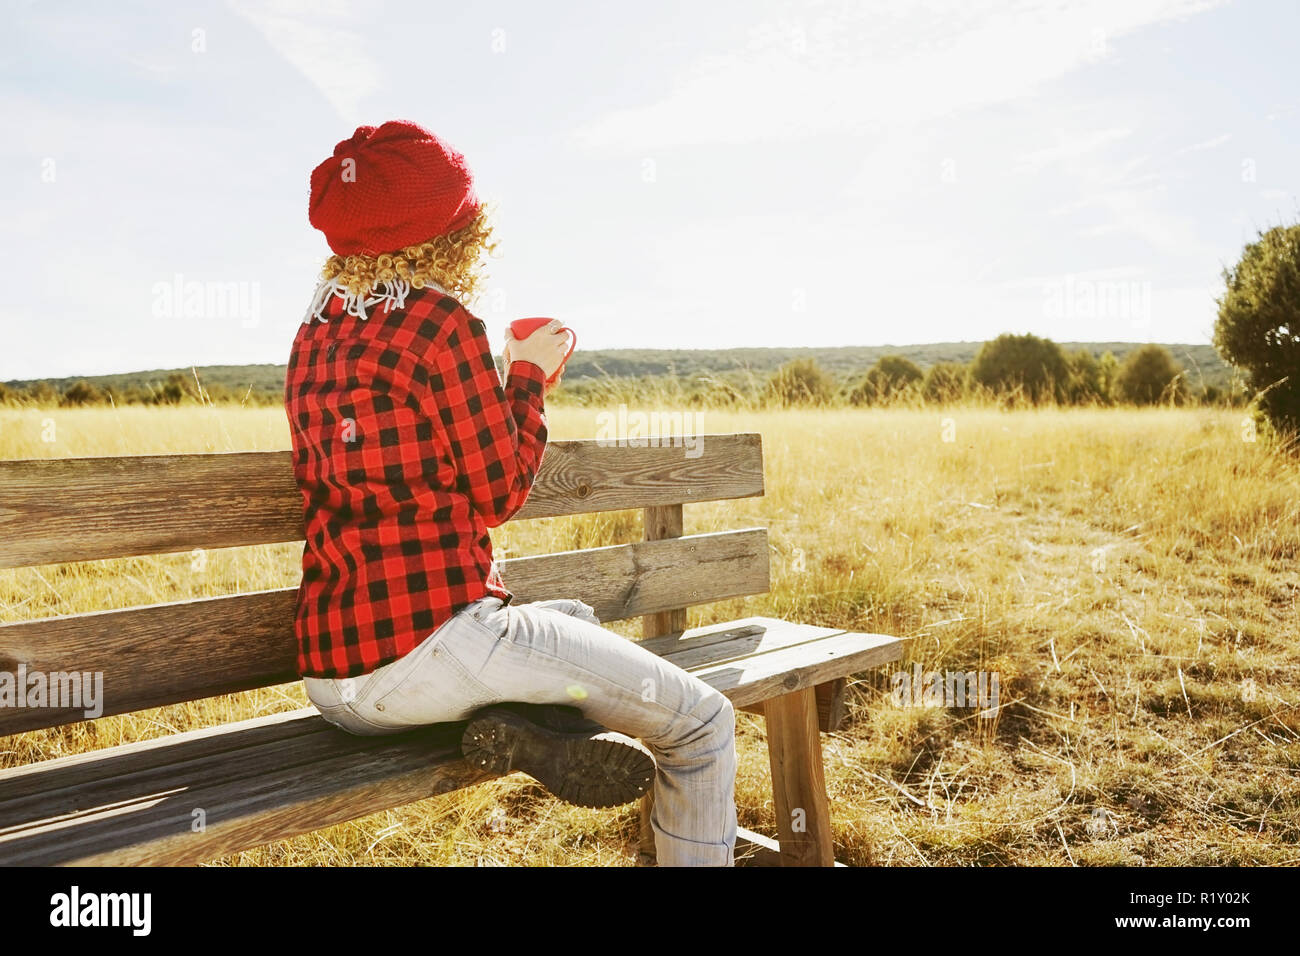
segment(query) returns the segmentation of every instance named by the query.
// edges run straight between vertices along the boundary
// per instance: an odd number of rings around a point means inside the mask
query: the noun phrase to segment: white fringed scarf
[[[412,286],[408,281],[401,279],[387,280],[379,283],[368,293],[361,295],[352,294],[335,279],[320,281],[315,291],[309,307],[302,321],[306,324],[314,319],[324,322],[323,312],[332,295],[343,299],[344,312],[364,320],[368,318],[367,312],[382,304],[386,314],[395,308],[402,309]],[[446,294],[447,290],[433,280],[426,280],[425,287],[432,287]]]

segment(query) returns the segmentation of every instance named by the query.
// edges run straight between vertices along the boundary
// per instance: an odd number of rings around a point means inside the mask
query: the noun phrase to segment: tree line
[[[1005,334],[983,345],[970,365],[940,361],[925,371],[901,355],[883,356],[854,383],[840,387],[813,362],[789,362],[768,382],[768,395],[782,404],[830,403],[839,400],[855,406],[910,400],[950,403],[974,394],[1001,400],[1017,398],[1030,403],[1148,405],[1197,403],[1251,405],[1257,421],[1283,434],[1300,435],[1300,224],[1261,230],[1256,240],[1247,244],[1238,263],[1223,270],[1224,292],[1216,301],[1219,307],[1213,339],[1215,349],[1238,374],[1232,388],[1190,382],[1188,373],[1161,345],[1149,344],[1130,352],[1120,363],[1110,351],[1097,358],[1084,348],[1067,354],[1056,343],[1038,336]]]
[[[1128,351],[1120,361],[1109,349],[1098,356],[1085,347],[1067,351],[1053,341],[1030,334],[1005,334],[982,344],[971,362],[936,361],[923,368],[904,355],[885,354],[864,370],[835,374],[810,357],[790,360],[770,374],[749,367],[717,370],[699,367],[680,375],[672,365],[657,374],[594,374],[573,368],[554,401],[592,406],[617,401],[703,406],[784,407],[814,405],[871,406],[902,403],[939,404],[972,400],[1083,405],[1164,404],[1250,405],[1257,420],[1284,432],[1300,432],[1300,228],[1299,224],[1261,231],[1235,265],[1222,271],[1224,282],[1214,334],[1214,350],[1234,370],[1230,385],[1208,383],[1179,364],[1165,347],[1152,343]],[[45,380],[7,385],[0,383],[0,404],[31,406],[240,404],[273,405],[282,402],[284,366],[213,367],[206,383],[194,368],[189,375],[178,372],[105,377],[99,385],[83,379],[55,385]],[[862,349],[839,349],[835,354],[861,355]],[[778,350],[751,350],[757,359]]]
[[[861,376],[847,382],[839,382],[810,359],[789,362],[770,378],[766,391],[770,403],[785,406],[810,405],[870,406],[900,404],[944,404],[976,398],[1000,402],[1020,401],[1027,404],[1120,405],[1246,403],[1245,387],[1231,390],[1190,382],[1188,373],[1161,344],[1148,344],[1129,352],[1121,362],[1108,350],[1098,357],[1084,348],[1067,353],[1055,342],[1032,335],[1005,334],[983,345],[972,363],[938,362],[924,370],[903,355],[884,355]]]
[[[142,405],[147,406],[175,406],[187,404],[244,404],[262,406],[278,404],[283,401],[282,387],[235,389],[220,383],[202,382],[196,372],[188,376],[179,372],[172,372],[160,381],[144,381],[127,384],[96,384],[82,378],[59,386],[44,379],[16,386],[0,383],[0,404],[41,408],[62,407]]]

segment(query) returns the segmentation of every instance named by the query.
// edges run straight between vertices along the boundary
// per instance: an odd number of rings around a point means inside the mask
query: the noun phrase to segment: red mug
[[[525,339],[542,327],[554,320],[548,317],[529,317],[515,320],[509,323],[510,330],[514,337],[520,340]],[[569,349],[555,374],[546,380],[551,384],[562,370],[576,348],[577,340],[576,332],[567,327],[562,327],[560,331],[568,332],[572,340]]]

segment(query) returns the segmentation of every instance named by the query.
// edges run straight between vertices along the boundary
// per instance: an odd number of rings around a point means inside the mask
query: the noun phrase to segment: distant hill
[[[233,366],[199,366],[196,371],[200,380],[205,386],[221,385],[242,394],[251,387],[254,392],[263,393],[271,391],[283,393],[287,365],[279,364],[258,364]],[[8,381],[2,384],[15,388],[26,388],[43,380],[60,392],[77,381],[85,381],[100,388],[122,391],[132,387],[144,388],[161,386],[172,375],[176,373],[193,382],[195,370],[186,367],[177,369],[152,370],[105,375]]]
[[[588,378],[652,376],[670,374],[688,377],[697,374],[746,370],[767,373],[794,359],[812,359],[831,374],[844,379],[860,376],[884,354],[902,355],[924,369],[942,361],[966,363],[973,361],[983,341],[900,346],[744,348],[720,350],[651,350],[629,349],[577,352],[565,371],[565,382]],[[1205,383],[1223,387],[1229,384],[1232,370],[1210,345],[1165,345],[1176,360],[1189,369],[1192,383],[1199,386],[1198,370]],[[1068,353],[1086,348],[1097,358],[1109,350],[1121,361],[1130,350],[1140,347],[1144,343],[1099,343],[1063,342],[1059,346]]]
[[[894,347],[890,346],[758,348],[711,350],[687,350],[619,349],[578,351],[565,371],[565,384],[609,378],[675,377],[688,379],[705,374],[729,378],[747,372],[766,376],[791,359],[811,359],[842,381],[862,375],[881,355],[896,354],[906,357],[924,369],[940,361],[972,362],[982,342],[955,342]],[[234,366],[198,366],[198,378],[208,389],[217,386],[241,395],[250,392],[264,400],[281,396],[287,367],[281,363]],[[1165,345],[1175,359],[1189,370],[1189,384],[1198,390],[1202,384],[1224,389],[1230,385],[1232,371],[1210,345]],[[44,380],[58,392],[83,379],[96,387],[122,391],[131,388],[158,388],[174,373],[192,380],[194,373],[189,367],[94,376],[78,376]],[[1062,342],[1061,347],[1069,353],[1084,348],[1098,357],[1109,350],[1119,359],[1142,343],[1092,343]],[[41,380],[15,380],[3,384],[16,388],[26,388]]]

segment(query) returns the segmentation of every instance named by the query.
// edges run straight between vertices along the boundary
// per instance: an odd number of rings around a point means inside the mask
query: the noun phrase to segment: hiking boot
[[[510,710],[548,729],[564,732],[577,733],[587,732],[601,733],[609,730],[596,721],[586,717],[580,709],[574,706],[557,704],[536,704],[524,702],[506,701],[491,705],[492,708]]]
[[[603,808],[626,804],[644,795],[652,787],[656,766],[652,753],[640,742],[585,718],[579,709],[565,705],[540,705],[517,702],[505,702],[481,708],[472,715],[462,737],[462,752],[470,764],[503,775],[518,770],[531,776],[558,798],[580,807]]]

